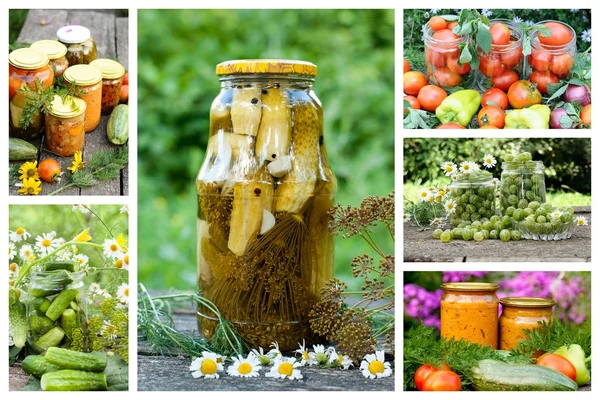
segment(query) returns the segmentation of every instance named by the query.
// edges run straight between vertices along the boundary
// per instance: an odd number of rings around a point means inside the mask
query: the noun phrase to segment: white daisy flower
[[[9,271],[15,278],[18,277],[19,269],[19,268],[18,264],[14,263],[11,263],[9,266]]]
[[[262,368],[260,364],[260,361],[254,353],[250,352],[246,358],[241,355],[239,355],[233,359],[234,363],[227,368],[227,373],[231,376],[248,378],[257,377],[260,375],[259,372]]]
[[[591,29],[584,30],[581,35],[581,39],[586,42],[591,43],[592,37],[592,29],[590,28]]]
[[[443,223],[443,219],[438,217],[434,218],[431,222],[430,225],[438,225],[438,226],[442,224]]]
[[[13,242],[9,242],[9,260],[13,260],[16,255],[16,247],[14,243]]]
[[[129,256],[127,252],[113,262],[116,268],[124,270],[128,270],[129,264]]]
[[[104,254],[109,258],[120,258],[123,254],[119,245],[116,239],[114,238],[112,239],[106,239],[103,244],[104,250]]]
[[[29,256],[33,254],[33,250],[32,246],[28,244],[24,244],[19,250],[19,254],[21,259],[23,260],[27,260]]]
[[[446,212],[450,214],[455,212],[456,206],[456,204],[454,200],[451,199],[447,201],[446,202],[444,205]]]
[[[87,214],[90,212],[88,204],[76,204],[72,206],[72,212],[79,211],[83,214]]]
[[[492,168],[496,165],[497,161],[494,156],[490,154],[486,154],[483,159],[483,166],[486,168]]]
[[[17,243],[23,240],[26,240],[32,235],[23,228],[19,227],[13,232],[14,231],[9,231],[10,241]]]
[[[303,366],[310,363],[310,358],[309,353],[305,345],[305,341],[304,339],[302,344],[298,343],[299,345],[299,349],[295,350],[295,353],[299,354],[301,358],[300,364]]]
[[[118,287],[117,292],[117,297],[121,303],[128,305],[129,301],[129,288],[127,283],[123,283]]]
[[[223,371],[223,364],[218,360],[222,360],[221,356],[215,353],[203,351],[202,353],[202,357],[199,357],[193,360],[190,366],[190,371],[192,371],[192,377],[197,378],[203,377],[206,379],[218,379],[219,377],[218,372]]]
[[[313,351],[309,353],[309,365],[326,365],[329,359],[329,355],[326,351],[324,345],[313,345]]]
[[[56,241],[59,247],[65,244],[66,242],[66,240],[64,238],[60,237],[56,239]]]
[[[116,327],[110,323],[111,322],[107,320],[103,320],[103,325],[101,329],[101,332],[103,335],[107,334],[109,338],[113,340],[117,338],[116,329]]]
[[[274,360],[279,359],[283,356],[279,348],[279,346],[278,342],[272,342],[271,345],[272,349],[266,354]]]
[[[588,224],[588,223],[587,219],[583,216],[577,216],[575,219],[576,225],[579,226],[587,226]]]
[[[120,209],[120,213],[127,213],[127,214],[129,213],[129,209],[128,205],[123,205]]]
[[[551,214],[551,217],[554,218],[560,218],[562,215],[564,213],[558,210],[554,210]]]
[[[49,233],[45,233],[40,236],[36,236],[36,248],[39,253],[43,256],[45,256],[51,253],[59,247],[57,240],[54,238],[56,234],[54,231]]]
[[[75,261],[83,268],[88,265],[89,261],[89,257],[83,254],[79,254],[74,257],[74,261]]]
[[[410,221],[412,216],[411,215],[410,213],[403,213],[403,222],[405,223]]]
[[[331,365],[338,366],[344,369],[345,370],[349,369],[353,364],[352,360],[346,355],[342,355],[337,353],[334,347],[329,347],[328,352],[329,350],[329,364]]]
[[[259,350],[253,349],[251,351],[257,358],[262,366],[269,366],[272,364],[273,360],[268,353],[266,355],[264,352],[263,348],[259,346]]]
[[[370,354],[366,355],[361,363],[360,368],[362,372],[364,377],[372,379],[379,378],[387,377],[392,374],[392,370],[389,362],[385,361],[384,351],[376,351],[376,354]]]
[[[492,183],[496,188],[499,185],[500,181],[498,178],[492,178]]]
[[[448,161],[442,164],[441,168],[444,172],[446,177],[447,176],[450,176],[455,173],[456,173],[457,169],[457,165],[455,163]]]
[[[489,17],[493,15],[493,12],[491,10],[487,9],[482,9],[481,14],[484,16]]]
[[[419,197],[422,202],[428,201],[432,198],[432,194],[429,190],[425,188],[426,189],[422,189],[419,194]]]
[[[458,177],[458,175],[456,174],[452,174],[450,177],[452,181],[457,181]]]
[[[96,282],[94,282],[89,285],[88,290],[90,293],[99,294],[100,294],[102,290],[100,284]]]
[[[472,167],[474,163],[469,161],[465,161],[460,164],[460,172],[464,174],[469,174],[475,170],[476,168]]]
[[[272,366],[270,371],[265,374],[266,377],[278,378],[283,379],[287,378],[291,380],[302,379],[303,377],[301,373],[297,368],[301,366],[300,362],[297,362],[295,358],[291,357],[284,357],[274,360],[274,365]]]

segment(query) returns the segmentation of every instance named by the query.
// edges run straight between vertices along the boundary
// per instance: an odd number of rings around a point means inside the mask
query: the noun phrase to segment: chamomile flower
[[[10,242],[9,243],[9,260],[13,260],[16,255],[16,247],[14,243]]]
[[[444,205],[446,212],[450,214],[455,212],[456,208],[456,203],[454,200],[450,199],[449,201],[448,199]]]
[[[329,356],[325,349],[323,345],[314,345],[313,347],[313,351],[309,353],[309,365],[326,365],[329,359]]]
[[[493,15],[493,12],[489,9],[482,9],[481,14],[484,16],[489,17]]]
[[[577,216],[575,219],[576,225],[579,226],[587,226],[588,224],[588,223],[587,219],[583,216]]]
[[[89,285],[88,290],[90,293],[99,294],[100,294],[102,290],[100,284],[96,282],[94,282]]]
[[[123,283],[118,287],[117,292],[117,297],[122,304],[128,305],[129,301],[129,288],[127,283]]]
[[[385,362],[385,356],[383,351],[376,351],[376,354],[369,354],[365,356],[361,363],[360,368],[362,372],[364,377],[372,379],[379,378],[387,377],[392,374],[392,370],[389,362]]]
[[[353,364],[352,360],[346,355],[342,355],[337,353],[335,349],[336,348],[330,347],[328,348],[329,354],[329,364],[333,366],[338,366],[346,370],[350,368]]]
[[[452,174],[450,177],[452,181],[457,181],[458,177],[458,175],[456,174]]]
[[[299,345],[299,349],[295,350],[295,353],[299,354],[301,358],[300,363],[303,367],[304,366],[309,363],[310,363],[310,358],[309,353],[305,345],[305,341],[304,339],[302,344],[298,343]]]
[[[492,183],[495,187],[499,187],[497,186],[500,184],[500,180],[497,178],[492,178]]]
[[[460,164],[460,172],[464,174],[469,174],[478,169],[479,169],[476,163],[469,161],[465,161]]]
[[[228,367],[227,370],[228,375],[238,377],[250,378],[260,376],[259,372],[262,368],[260,364],[260,361],[254,353],[250,352],[246,358],[241,355],[239,355],[233,359],[233,364]]]
[[[79,211],[83,214],[87,214],[90,213],[89,206],[88,204],[77,204],[73,205],[72,212]]]
[[[60,237],[56,239],[56,243],[57,243],[59,247],[64,245],[66,242],[66,240],[64,238]]]
[[[550,214],[552,218],[560,218],[562,215],[564,213],[559,210],[555,210]]]
[[[192,377],[197,378],[203,377],[206,379],[218,379],[219,377],[218,372],[223,371],[223,364],[219,360],[219,359],[223,360],[221,356],[215,353],[203,351],[202,356],[197,358],[193,360],[190,366],[190,371],[192,371]]]
[[[443,224],[444,223],[444,219],[439,217],[435,217],[431,222],[430,225],[435,225],[439,226]]]
[[[486,154],[483,159],[483,166],[486,168],[492,168],[496,165],[497,161],[493,155],[491,154]]]
[[[9,270],[11,274],[12,274],[16,277],[17,277],[19,272],[19,268],[18,264],[14,263],[11,263],[9,266]]]
[[[422,202],[430,201],[431,198],[432,200],[432,193],[426,188],[425,188],[421,190],[419,194],[419,197]]]
[[[58,242],[54,237],[57,235],[54,231],[49,233],[45,233],[40,236],[36,237],[36,249],[43,257],[51,253],[59,247]]]
[[[83,268],[88,265],[89,261],[89,257],[83,254],[79,254],[74,256],[74,261],[75,261]]]
[[[103,324],[101,331],[102,335],[108,336],[109,338],[113,340],[117,338],[116,329],[116,327],[109,322],[111,321],[105,320],[104,319]]]
[[[272,342],[270,347],[272,347],[272,349],[266,354],[274,360],[282,358],[283,355],[282,354],[279,348],[279,346],[278,342]]]
[[[412,216],[411,215],[410,213],[403,213],[403,222],[405,223],[410,221]]]
[[[267,366],[271,365],[273,360],[269,355],[269,353],[265,354],[263,348],[259,346],[259,350],[253,349],[251,351],[257,358],[259,361],[261,366]]]
[[[31,234],[21,227],[18,227],[14,232],[10,230],[10,241],[17,243],[23,240],[27,240],[31,235]]]
[[[128,215],[129,211],[128,205],[123,205],[120,209],[120,213],[127,213]]]
[[[105,255],[109,258],[118,258],[122,256],[122,252],[119,244],[115,238],[111,239],[106,239],[103,244],[104,252]]]
[[[119,258],[114,261],[114,264],[116,268],[124,270],[128,270],[129,264],[129,257],[128,253],[125,253]]]
[[[32,246],[28,244],[24,244],[19,250],[19,254],[22,260],[27,260],[30,255],[33,255],[33,251]]]
[[[287,378],[291,380],[302,379],[303,377],[301,373],[297,368],[301,366],[300,362],[297,362],[295,358],[291,357],[283,357],[278,359],[274,360],[274,365],[272,366],[270,371],[265,374],[266,377],[285,379]]]

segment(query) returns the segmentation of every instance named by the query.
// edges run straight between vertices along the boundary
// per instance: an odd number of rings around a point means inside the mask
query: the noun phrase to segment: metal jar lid
[[[100,70],[104,79],[117,79],[121,77],[125,74],[125,69],[119,62],[109,59],[97,59],[88,64]]]
[[[82,64],[78,64],[67,68],[63,74],[64,79],[68,82],[80,86],[89,86],[97,83],[102,80],[102,73],[99,69],[89,65]]]
[[[270,59],[249,59],[247,60],[232,60],[223,62],[217,65],[216,70],[216,75],[260,74],[281,74],[317,76],[317,66],[309,62],[296,60]]]
[[[499,288],[497,284],[482,282],[453,282],[449,283],[442,283],[441,288],[445,290],[466,291],[495,291]]]
[[[47,65],[50,60],[46,54],[35,49],[27,48],[22,48],[13,51],[9,55],[9,63],[17,68],[28,70],[35,70],[43,67]]]
[[[33,43],[30,48],[37,50],[46,54],[50,60],[58,59],[64,56],[67,52],[66,46],[58,41],[54,40],[41,40]]]
[[[82,99],[77,97],[71,96],[67,96],[63,99],[60,95],[55,95],[54,99],[50,105],[49,114],[61,118],[72,118],[80,115],[84,113],[87,107],[86,102]]]
[[[509,306],[529,308],[538,308],[551,307],[555,305],[555,301],[551,298],[533,297],[506,297],[499,300],[503,306]]]
[[[83,26],[79,25],[69,25],[61,28],[56,32],[57,37],[62,43],[71,44],[75,44],[82,43],[86,41],[91,38],[91,33],[89,29]]]

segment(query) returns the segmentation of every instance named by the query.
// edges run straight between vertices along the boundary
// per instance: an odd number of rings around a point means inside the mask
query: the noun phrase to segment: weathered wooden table
[[[247,379],[231,377],[222,372],[219,379],[194,379],[191,375],[189,368],[191,362],[190,358],[182,354],[172,354],[168,356],[154,354],[150,346],[146,341],[138,339],[138,391],[253,391],[257,390],[268,391],[305,391],[309,390],[330,391],[394,391],[394,377],[396,373],[396,366],[392,362],[393,375],[387,378],[379,379],[369,379],[364,377],[358,368],[352,368],[348,370],[333,369],[319,369],[315,367],[302,368],[303,379],[298,381],[284,380],[265,377],[263,370],[260,377]],[[173,315],[176,328],[189,334],[197,334],[196,313],[192,310],[176,310]],[[390,354],[386,354],[386,359],[392,358]],[[287,356],[293,354],[283,354]]]
[[[590,225],[575,228],[573,236],[569,240],[555,241],[539,241],[527,240],[504,242],[497,240],[488,240],[481,242],[454,240],[447,244],[432,238],[432,230],[423,230],[413,223],[404,224],[404,262],[411,262],[565,262],[591,262],[591,207],[574,207],[576,216],[581,215],[587,218]]]
[[[128,66],[128,18],[115,16],[113,12],[100,12],[84,10],[30,10],[24,25],[16,42],[30,44],[38,40],[47,39],[56,39],[56,31],[61,27],[69,23],[82,25],[90,29],[97,46],[97,58],[116,58],[127,70]],[[129,171],[127,167],[121,170],[120,179],[101,182],[94,186],[87,188],[70,187],[58,193],[60,195],[106,195],[111,196],[128,195]],[[83,152],[84,161],[97,151],[117,147],[108,141],[106,134],[108,116],[102,116],[100,124],[95,130],[86,134]],[[31,142],[39,148],[38,164],[41,159],[50,158],[56,159],[60,163],[62,172],[68,173],[67,169],[71,164],[74,157],[59,157],[46,150],[42,138]],[[60,183],[42,183],[41,195],[47,195],[67,184],[64,176]],[[9,195],[18,195],[18,188],[13,185],[9,189]],[[10,163],[21,165],[22,161],[15,161]]]

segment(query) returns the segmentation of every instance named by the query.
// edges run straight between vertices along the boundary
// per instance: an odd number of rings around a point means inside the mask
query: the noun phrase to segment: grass
[[[23,26],[27,17],[29,10],[23,9],[10,9],[9,12],[9,44],[14,45]]]

